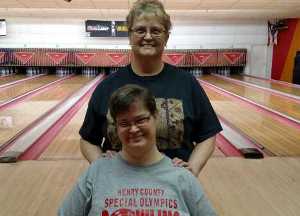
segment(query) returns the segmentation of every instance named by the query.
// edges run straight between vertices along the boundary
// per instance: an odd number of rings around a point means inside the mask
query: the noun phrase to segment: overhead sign
[[[127,23],[124,21],[115,21],[115,27],[116,33],[116,37],[128,37],[128,30]]]
[[[89,32],[91,37],[127,37],[128,35],[128,31],[127,26],[125,21],[108,21],[90,20],[86,20],[85,25],[86,23],[86,32]]]
[[[86,24],[86,32],[90,32],[90,36],[93,37],[109,37],[112,35],[111,22],[112,21],[103,21],[91,20],[87,20],[85,24]]]

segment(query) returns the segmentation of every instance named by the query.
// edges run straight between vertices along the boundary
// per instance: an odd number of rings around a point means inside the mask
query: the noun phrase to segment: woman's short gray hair
[[[142,15],[149,15],[153,14],[161,19],[161,23],[164,27],[167,32],[169,32],[171,28],[171,22],[170,17],[166,12],[163,5],[160,1],[156,0],[137,0],[134,4],[126,18],[128,30],[130,32],[133,25],[135,19],[138,17]]]

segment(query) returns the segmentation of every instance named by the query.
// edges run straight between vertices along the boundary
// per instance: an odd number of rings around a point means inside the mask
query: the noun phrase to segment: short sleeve
[[[189,190],[189,194],[190,194],[188,203],[191,215],[192,216],[216,216],[215,210],[213,208],[211,204],[205,195],[201,185],[197,178],[195,178],[192,174],[190,175],[189,176],[189,183],[190,181]]]
[[[88,215],[91,208],[92,194],[92,184],[88,177],[88,171],[86,171],[79,179],[75,186],[73,188],[68,194],[64,200],[58,211],[58,216],[83,216]]]

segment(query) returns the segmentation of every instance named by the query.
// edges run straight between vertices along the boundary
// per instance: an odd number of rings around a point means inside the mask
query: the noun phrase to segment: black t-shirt
[[[221,126],[213,109],[204,91],[194,76],[171,65],[165,63],[163,70],[158,75],[150,76],[138,76],[132,70],[131,65],[121,68],[99,84],[95,90],[90,100],[84,122],[80,130],[81,137],[93,144],[100,146],[103,137],[107,137],[102,147],[103,151],[110,150],[120,150],[120,143],[117,137],[114,126],[108,113],[108,101],[111,94],[118,88],[126,84],[136,84],[148,88],[155,96],[159,114],[159,118],[157,132],[157,140],[158,148],[171,158],[178,157],[187,161],[194,147],[193,142],[199,143],[214,135],[222,130]]]

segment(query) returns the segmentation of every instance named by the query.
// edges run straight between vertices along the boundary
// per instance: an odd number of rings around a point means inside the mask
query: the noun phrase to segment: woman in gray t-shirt
[[[64,216],[83,216],[85,215],[94,216],[187,216],[216,215],[208,201],[205,197],[202,189],[197,179],[187,169],[180,167],[175,167],[170,159],[159,152],[156,143],[156,133],[157,111],[155,100],[151,93],[145,88],[135,85],[126,85],[113,93],[110,99],[110,113],[116,127],[117,133],[122,145],[122,150],[115,156],[111,158],[102,158],[94,162],[89,168],[81,177],[73,189],[67,196],[59,210],[57,215]]]

